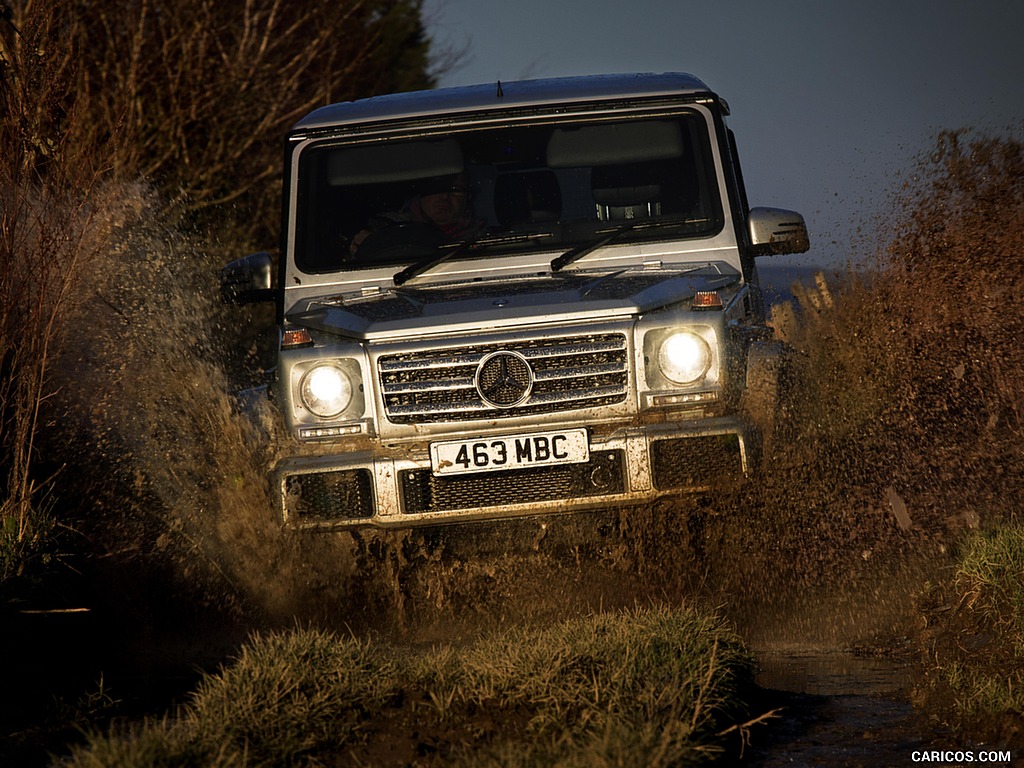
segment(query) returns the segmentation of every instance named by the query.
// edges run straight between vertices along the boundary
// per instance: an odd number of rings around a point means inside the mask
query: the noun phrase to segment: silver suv
[[[726,103],[694,76],[674,73],[534,80],[391,95],[319,108],[298,123],[286,138],[283,233],[275,288],[269,254],[254,254],[224,267],[220,287],[229,302],[275,300],[280,328],[278,363],[268,393],[290,433],[272,481],[285,522],[299,527],[408,526],[615,507],[741,481],[756,460],[761,432],[747,402],[770,408],[770,390],[779,350],[766,323],[754,258],[808,249],[807,229],[799,213],[748,206]]]

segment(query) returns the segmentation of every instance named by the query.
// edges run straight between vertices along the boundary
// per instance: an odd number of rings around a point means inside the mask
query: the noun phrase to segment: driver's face
[[[420,199],[420,206],[423,213],[430,221],[439,226],[444,226],[456,223],[463,215],[466,205],[466,188],[462,182],[455,182],[451,189],[442,192],[425,195]]]

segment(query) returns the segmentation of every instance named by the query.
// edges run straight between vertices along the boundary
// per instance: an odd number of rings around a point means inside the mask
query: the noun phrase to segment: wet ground
[[[799,649],[760,649],[757,654],[761,670],[757,682],[764,688],[766,699],[780,708],[779,716],[744,756],[744,764],[761,768],[780,768],[784,766],[882,766],[910,764],[912,753],[935,741],[939,734],[910,704],[908,695],[912,681],[912,670],[905,661],[858,656],[850,652],[825,648]]]
[[[756,597],[732,602],[699,577],[670,589],[653,572],[639,573],[635,559],[595,561],[541,548],[528,554],[444,558],[406,567],[402,580],[410,604],[423,605],[426,596],[437,604],[420,617],[406,605],[377,605],[384,613],[404,610],[409,616],[404,632],[408,642],[451,642],[507,624],[551,622],[564,616],[632,605],[643,592],[656,599],[694,599],[725,612],[754,653],[759,666],[759,700],[751,703],[751,717],[774,711],[773,717],[750,728],[751,741],[739,758],[745,766],[894,766],[915,764],[911,754],[924,749],[964,749],[970,746],[962,736],[952,735],[912,707],[915,668],[906,631],[914,617],[913,593],[919,578],[884,568],[849,583],[768,600]],[[49,756],[77,737],[79,727],[100,727],[114,719],[165,715],[187,696],[202,668],[213,669],[245,639],[244,627],[211,623],[209,613],[169,618],[152,605],[147,608],[163,618],[158,628],[127,612],[116,618],[107,610],[39,612],[20,610],[4,616],[4,657],[22,660],[6,684],[8,694],[0,707],[0,765],[49,765]]]
[[[908,660],[878,657],[832,647],[780,645],[753,647],[759,666],[760,700],[752,707],[755,714],[775,710],[775,717],[751,729],[752,740],[741,756],[743,765],[764,768],[787,766],[873,766],[912,765],[911,753],[934,746],[964,748],[965,741],[954,739],[915,710],[909,700],[914,671]],[[160,716],[184,698],[195,681],[198,668],[168,663],[169,657],[160,658],[160,642],[116,662],[101,647],[110,642],[94,613],[76,612],[20,615],[6,627],[21,633],[24,641],[34,649],[34,658],[21,649],[22,674],[10,680],[3,713],[4,731],[0,740],[0,764],[42,766],[85,724],[100,725],[107,717]],[[177,648],[177,652],[211,666],[214,657],[199,655],[201,640],[197,635],[195,648]],[[18,706],[10,695],[16,691],[21,695]],[[32,711],[45,714],[34,719]]]

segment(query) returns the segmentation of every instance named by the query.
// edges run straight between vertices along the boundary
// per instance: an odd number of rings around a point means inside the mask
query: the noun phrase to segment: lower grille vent
[[[490,507],[516,503],[535,503],[555,500],[605,496],[624,493],[626,486],[622,451],[602,451],[593,455],[588,463],[490,473],[457,477],[436,477],[428,470],[407,470],[399,473],[399,481],[404,500],[404,513],[415,514]]]
[[[715,435],[662,440],[653,443],[650,450],[654,485],[659,490],[706,487],[715,483],[742,478],[742,458],[739,438],[734,434]]]
[[[285,506],[288,517],[299,520],[350,520],[368,518],[373,514],[374,504],[371,474],[367,469],[327,472],[320,472],[290,475],[285,480]]]

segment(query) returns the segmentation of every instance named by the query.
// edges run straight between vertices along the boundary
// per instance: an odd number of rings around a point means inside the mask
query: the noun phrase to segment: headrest
[[[659,163],[630,163],[612,166],[597,167],[592,170],[591,184],[594,201],[602,205],[618,207],[641,205],[656,201],[661,196],[663,172]]]
[[[495,181],[494,197],[495,213],[499,223],[506,227],[524,223],[557,220],[561,214],[562,206],[561,193],[557,178],[551,170],[537,170],[525,172],[501,174]]]
[[[447,193],[460,190],[467,191],[468,187],[466,180],[462,174],[433,177],[416,182],[415,187],[416,194],[423,196]]]

